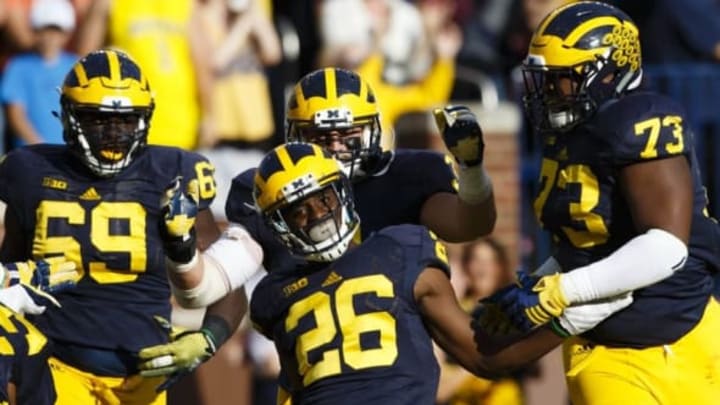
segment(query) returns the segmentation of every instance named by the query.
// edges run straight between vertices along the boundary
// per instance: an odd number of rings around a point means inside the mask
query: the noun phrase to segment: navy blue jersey
[[[449,273],[443,248],[423,226],[401,225],[383,229],[333,263],[314,263],[293,272],[272,272],[261,281],[254,291],[251,302],[251,319],[258,330],[275,342],[284,372],[288,379],[294,404],[434,404],[440,369],[433,354],[431,338],[425,327],[414,296],[414,286],[419,275],[426,267],[435,267]]]
[[[637,235],[627,203],[618,183],[618,174],[623,167],[650,160],[685,155],[691,167],[694,189],[694,204],[688,260],[685,267],[667,279],[634,293],[634,303],[587,333],[585,337],[603,344],[642,347],[674,342],[697,324],[711,293],[712,281],[710,272],[720,268],[720,239],[718,224],[705,213],[707,198],[700,178],[690,130],[686,126],[682,109],[668,98],[652,93],[636,93],[604,105],[590,121],[567,134],[548,139],[544,147],[541,174],[541,190],[535,201],[536,213],[543,227],[551,232],[556,243],[556,257],[565,272],[606,257]],[[633,271],[645,271],[641,266]]]
[[[363,238],[387,226],[409,223],[419,225],[422,206],[429,197],[436,193],[443,192],[456,193],[457,182],[448,158],[436,152],[416,150],[398,150],[393,153],[387,153],[382,168],[374,174],[353,183],[353,192],[356,204],[356,209],[361,219],[360,232]],[[290,270],[305,262],[292,256],[289,250],[277,238],[254,208],[252,193],[255,169],[249,169],[233,179],[226,205],[226,215],[228,220],[241,224],[246,227],[253,238],[262,246],[264,253],[264,267],[269,271]]]
[[[50,353],[50,345],[46,337],[41,334],[37,329],[20,315],[13,312],[5,306],[0,305],[0,404],[4,404],[9,400],[7,391],[8,383],[13,382],[16,387],[16,402],[20,404],[27,404],[50,405],[55,403],[56,395],[49,366],[47,361]]]
[[[50,305],[44,314],[32,318],[41,330],[56,343],[56,355],[72,363],[72,356],[62,350],[79,347],[133,353],[143,347],[167,342],[167,332],[157,325],[153,316],[170,317],[170,291],[167,279],[162,241],[159,232],[161,198],[167,185],[176,177],[182,175],[184,186],[194,178],[200,183],[200,209],[206,209],[216,193],[212,165],[200,155],[173,148],[149,146],[122,172],[111,178],[95,178],[64,145],[40,145],[12,151],[0,165],[0,198],[8,204],[8,213],[22,230],[21,234],[6,237],[22,240],[24,257],[40,258],[64,254],[66,258],[75,262],[83,275],[76,288],[57,295],[62,309]],[[3,244],[3,260],[16,253],[7,252]]]

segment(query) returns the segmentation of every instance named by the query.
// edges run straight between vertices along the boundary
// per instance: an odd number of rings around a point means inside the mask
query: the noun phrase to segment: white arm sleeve
[[[173,294],[180,305],[186,308],[199,308],[208,306],[226,295],[231,291],[239,288],[257,272],[262,269],[263,251],[259,244],[255,242],[244,227],[238,224],[231,223],[223,235],[201,254],[203,262],[204,271],[202,280],[196,287],[186,290],[179,289],[172,285]]]
[[[658,229],[653,229],[632,239],[610,255],[603,259],[586,266],[575,269],[561,276],[560,283],[562,290],[570,305],[589,302],[598,299],[611,297],[651,285],[670,276],[675,272],[683,268],[688,254],[688,249],[684,242],[669,232]]]
[[[458,196],[464,201],[469,204],[477,204],[486,200],[492,195],[493,187],[490,179],[482,165],[478,165],[470,168],[460,168],[458,171],[458,181],[459,185]]]

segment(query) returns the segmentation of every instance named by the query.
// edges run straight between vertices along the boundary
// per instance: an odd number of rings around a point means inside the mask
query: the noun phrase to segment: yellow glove
[[[64,256],[47,258],[43,260],[9,263],[2,266],[2,287],[7,288],[21,283],[27,290],[46,299],[56,306],[60,307],[59,303],[51,294],[59,293],[74,287],[80,279],[80,275],[76,269],[76,262],[68,261]]]
[[[570,304],[561,289],[560,280],[562,274],[557,273],[555,274],[542,277],[531,290],[538,293],[538,298],[539,306],[534,306],[526,309],[527,316],[537,324],[541,324],[549,322],[554,317],[559,317]]]
[[[540,325],[547,323],[554,317],[561,315],[563,311],[569,304],[560,287],[560,274],[554,274],[538,279],[522,271],[518,273],[518,285],[507,286],[481,302],[497,305],[512,323],[515,328],[524,333],[529,331]]]
[[[154,377],[167,375],[168,379],[155,390],[159,392],[164,391],[186,374],[191,372],[215,353],[217,349],[217,345],[213,339],[212,334],[205,329],[189,331],[174,327],[164,318],[156,316],[155,320],[159,323],[160,327],[168,332],[170,337],[170,343],[143,348],[139,353],[140,362],[138,366],[142,377]]]
[[[215,353],[216,349],[215,345],[208,333],[203,330],[187,331],[180,334],[172,341],[166,344],[149,347],[143,349],[139,352],[140,362],[139,366],[140,374],[145,377],[152,377],[172,374],[180,372],[189,372],[193,370],[202,363],[210,358]]]

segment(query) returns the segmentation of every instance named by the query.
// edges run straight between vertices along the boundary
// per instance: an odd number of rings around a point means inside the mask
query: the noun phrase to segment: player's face
[[[116,114],[103,112],[89,111],[80,111],[77,115],[83,133],[86,137],[92,149],[96,151],[100,158],[110,162],[118,161],[124,157],[134,139],[140,118],[139,114]]]
[[[547,96],[563,98],[569,96],[575,93],[577,88],[577,81],[573,79],[570,75],[564,74],[560,74],[556,75],[548,75],[548,78],[545,80],[543,90]]]
[[[339,228],[341,211],[339,208],[340,203],[334,188],[331,185],[322,190],[315,192],[283,209],[281,213],[286,222],[290,228],[305,233],[313,242],[320,242],[335,234]]]
[[[305,141],[317,144],[321,146],[333,154],[338,160],[349,160],[353,158],[351,151],[360,149],[362,144],[362,137],[364,126],[358,126],[344,129],[320,130],[312,128],[303,130],[302,134]]]

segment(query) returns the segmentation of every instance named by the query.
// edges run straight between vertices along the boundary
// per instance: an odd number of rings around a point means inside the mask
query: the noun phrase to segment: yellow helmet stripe
[[[276,154],[279,160],[282,167],[286,170],[292,169],[294,165],[292,160],[288,153],[287,148],[279,148],[276,150]]]
[[[337,99],[337,87],[335,70],[332,68],[326,68],[325,71],[326,99],[331,102]]]
[[[76,76],[78,80],[79,86],[84,87],[88,85],[88,81],[86,72],[82,63],[77,63],[74,68],[74,71]]]
[[[111,51],[106,53],[108,58],[109,71],[110,81],[113,83],[118,83],[121,81],[120,64],[118,55],[115,51]]]
[[[569,45],[573,45],[583,36],[593,29],[606,25],[611,26],[615,25],[618,21],[616,17],[610,16],[604,16],[602,17],[598,17],[587,21],[581,24],[570,33],[565,40],[565,44]]]

